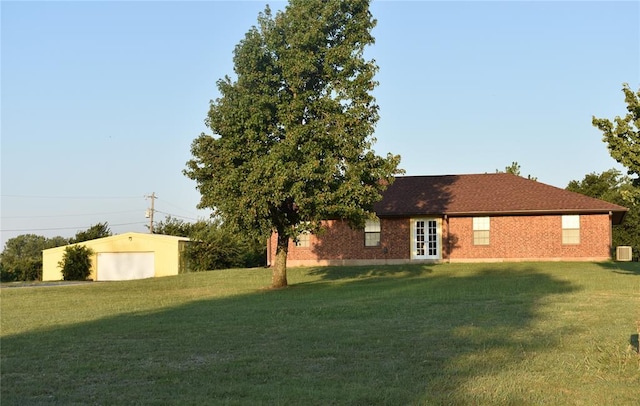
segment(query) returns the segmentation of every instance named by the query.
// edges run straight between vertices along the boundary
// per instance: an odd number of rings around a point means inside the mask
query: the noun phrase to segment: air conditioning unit
[[[631,261],[632,259],[632,247],[630,246],[620,246],[616,247],[616,260],[619,261]]]

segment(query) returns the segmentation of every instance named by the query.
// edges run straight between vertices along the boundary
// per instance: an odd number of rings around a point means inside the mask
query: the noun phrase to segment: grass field
[[[446,264],[427,266],[297,268],[289,270],[289,289],[265,290],[270,281],[270,269],[217,271],[148,280],[48,287],[2,288],[1,295],[1,405],[28,404],[177,404],[282,405],[527,404],[632,405],[640,400],[640,357],[637,352],[640,311],[640,263],[524,263],[516,264]]]

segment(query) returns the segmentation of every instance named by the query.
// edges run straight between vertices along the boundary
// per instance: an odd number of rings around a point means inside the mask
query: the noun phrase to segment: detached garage
[[[184,264],[180,256],[189,238],[156,234],[130,233],[117,235],[83,242],[74,245],[83,245],[92,250],[93,254],[91,259],[92,267],[90,278],[99,281],[108,281],[142,279],[154,277],[176,275],[183,270]],[[59,263],[62,259],[66,246],[43,250],[43,281],[63,280]]]

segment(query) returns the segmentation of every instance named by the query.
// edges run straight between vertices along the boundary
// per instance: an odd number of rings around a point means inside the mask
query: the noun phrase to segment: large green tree
[[[611,169],[600,173],[594,173],[588,174],[580,181],[573,180],[568,185],[566,189],[600,199],[626,207],[629,209],[622,224],[613,226],[613,234],[612,238],[613,246],[626,245],[633,247],[634,257],[637,260],[640,250],[640,200],[636,198],[640,195],[639,190],[633,183],[630,177],[622,175],[621,172],[615,169]]]
[[[379,157],[372,148],[374,128],[378,118],[378,107],[372,94],[377,82],[373,79],[378,67],[374,61],[365,59],[364,49],[375,42],[371,32],[376,22],[370,13],[368,0],[291,0],[286,9],[273,15],[268,7],[258,18],[258,26],[250,29],[234,50],[235,81],[228,76],[216,82],[221,97],[211,103],[206,122],[214,135],[201,134],[191,145],[193,159],[188,162],[185,174],[196,182],[201,195],[199,207],[212,209],[239,232],[256,234],[264,238],[274,231],[278,234],[275,264],[272,270],[272,287],[287,286],[286,263],[289,240],[299,235],[301,223],[311,231],[319,229],[321,220],[329,217],[347,219],[355,226],[361,226],[384,188],[398,171],[399,156]]]
[[[592,117],[592,124],[603,132],[603,140],[607,143],[610,154],[615,160],[627,168],[629,175],[636,175],[634,181],[636,185],[640,184],[640,165],[640,88],[636,93],[625,83],[622,88],[627,106],[628,113],[623,117],[616,116],[613,122],[607,119]]]

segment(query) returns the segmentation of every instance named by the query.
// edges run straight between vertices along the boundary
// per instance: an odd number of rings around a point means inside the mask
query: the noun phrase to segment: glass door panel
[[[412,222],[412,228],[411,232],[412,236],[412,245],[411,249],[412,259],[440,259],[441,230],[440,229],[440,223],[438,219],[414,219]]]

